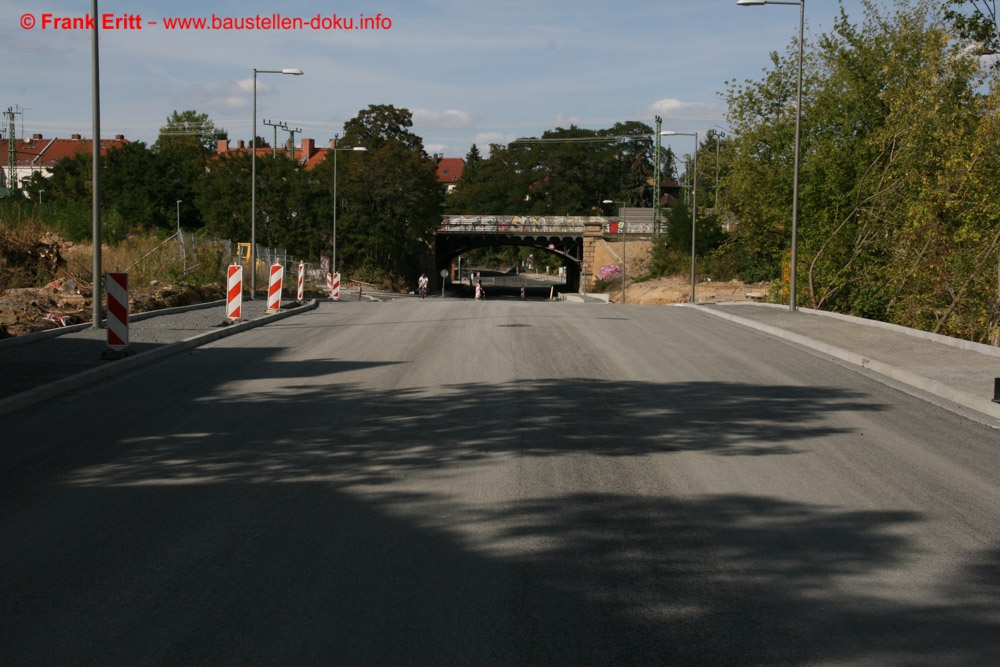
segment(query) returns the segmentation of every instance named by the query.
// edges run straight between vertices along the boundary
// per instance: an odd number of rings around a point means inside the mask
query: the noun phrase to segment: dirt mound
[[[631,284],[626,287],[626,299],[628,304],[639,305],[662,305],[676,303],[688,303],[690,299],[690,279],[678,276],[660,278]],[[718,282],[706,280],[696,283],[695,298],[697,302],[714,302],[760,300],[767,294],[768,283],[746,284],[740,281]],[[621,302],[621,291],[608,288],[608,292],[613,302]]]
[[[0,293],[0,338],[22,335],[59,327],[88,322],[92,319],[92,290],[90,286],[81,284],[72,279],[58,279],[41,288],[11,288]],[[147,289],[136,291],[130,290],[129,307],[131,314],[220,300],[225,298],[225,292],[221,285],[196,286],[192,285],[164,285],[155,282]]]
[[[12,229],[0,225],[0,290],[22,287],[33,283],[37,284],[39,279],[52,279],[65,274],[66,262],[63,256],[63,249],[71,245],[56,234],[30,224]]]

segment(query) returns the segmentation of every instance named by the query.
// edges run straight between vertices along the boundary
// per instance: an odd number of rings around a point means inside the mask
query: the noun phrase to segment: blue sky
[[[342,0],[214,0],[158,2],[102,0],[99,15],[129,16],[143,28],[100,31],[102,135],[152,142],[172,110],[194,109],[206,113],[235,140],[252,136],[252,69],[300,68],[304,77],[258,74],[258,118],[284,122],[325,146],[348,120],[370,104],[389,104],[410,109],[427,152],[462,158],[474,142],[481,148],[572,124],[594,129],[633,119],[652,124],[655,114],[664,117],[663,129],[699,133],[725,124],[724,90],[726,80],[760,79],[771,51],[783,51],[798,31],[798,6],[737,7],[736,0],[637,0],[632,3],[498,0],[461,3],[432,0]],[[21,107],[16,135],[40,133],[47,137],[91,136],[91,31],[56,30],[42,17],[79,18],[90,12],[90,2],[60,0],[0,1],[0,52],[6,65],[0,75],[0,108]],[[380,17],[381,30],[165,30],[164,17],[268,17],[279,13],[284,17]],[[809,0],[806,6],[807,38],[831,31],[841,3],[834,0]],[[862,19],[860,0],[843,0],[843,5],[856,23]],[[675,151],[690,152],[692,138],[677,137]],[[273,137],[271,129],[259,126],[261,136]]]

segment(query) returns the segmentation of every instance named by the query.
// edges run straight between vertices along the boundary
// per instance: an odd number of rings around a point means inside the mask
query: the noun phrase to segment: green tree
[[[508,215],[588,215],[599,209],[604,199],[624,200],[631,206],[652,206],[653,153],[652,130],[646,124],[628,121],[603,130],[591,130],[574,126],[547,131],[541,137],[518,140],[506,146],[491,145],[490,157],[482,161],[469,179],[462,179],[448,201],[448,212],[459,213],[477,212]]]
[[[976,46],[974,52],[980,55],[992,55],[1000,52],[1000,29],[998,25],[996,0],[947,0],[944,4],[945,8],[944,17],[951,24],[962,39]]]
[[[210,154],[215,151],[217,140],[226,138],[227,134],[224,129],[216,128],[214,123],[207,114],[191,110],[180,112],[174,110],[167,120],[165,125],[160,128],[156,146],[158,150],[168,152],[199,152],[203,154]]]
[[[210,234],[237,242],[249,242],[251,235],[251,212],[250,208],[251,174],[251,155],[249,151],[240,151],[221,154],[208,160],[208,171],[199,182],[196,190],[195,203],[205,222],[205,229]]]
[[[474,184],[479,181],[479,173],[483,159],[478,147],[473,143],[470,150],[466,155],[464,168],[459,183]]]
[[[360,272],[370,278],[397,284],[408,282],[425,267],[431,256],[433,237],[441,218],[444,204],[444,188],[437,180],[435,163],[425,154],[421,139],[407,129],[412,126],[412,114],[406,109],[397,109],[390,105],[372,105],[345,124],[344,145],[369,149],[363,154],[344,153],[337,162],[340,171],[337,175],[338,254],[343,256],[346,270]],[[316,179],[332,189],[334,161],[328,158],[313,172]]]
[[[995,80],[985,81],[977,59],[962,52],[931,1],[898,2],[888,10],[866,0],[864,21],[854,25],[843,10],[832,32],[808,44],[802,114],[802,147],[799,230],[799,282],[809,305],[881,319],[985,341],[995,333],[996,258],[1000,215],[996,203],[999,193],[990,156],[996,154]],[[727,154],[725,201],[738,220],[727,251],[743,274],[787,281],[794,119],[795,50],[790,48],[784,57],[772,56],[773,69],[760,81],[731,86],[728,98],[734,138]]]
[[[226,137],[226,131],[217,128],[208,115],[192,110],[181,112],[174,111],[160,131],[159,136],[153,146],[161,172],[160,186],[166,208],[174,207],[176,200],[194,201],[197,195],[198,183],[205,173],[206,163],[215,153],[217,139]],[[198,228],[204,225],[199,209],[192,207],[186,209],[182,222],[185,227]]]

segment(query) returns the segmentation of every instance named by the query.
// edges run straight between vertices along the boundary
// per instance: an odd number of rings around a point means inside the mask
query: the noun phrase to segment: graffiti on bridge
[[[444,217],[438,229],[438,233],[488,233],[547,234],[552,233],[583,234],[586,221],[598,221],[603,224],[607,219],[583,216],[479,216],[457,215]]]

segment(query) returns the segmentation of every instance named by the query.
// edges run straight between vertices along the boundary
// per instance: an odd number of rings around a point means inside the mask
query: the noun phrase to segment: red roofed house
[[[329,147],[317,147],[314,139],[302,137],[300,146],[294,149],[294,158],[305,166],[306,171],[313,169],[329,156],[330,151],[335,148],[336,142],[332,139]],[[446,158],[441,155],[435,154],[433,158],[436,164],[438,182],[446,185],[447,192],[452,192],[462,174],[465,164],[464,158]],[[244,151],[248,150],[243,141],[238,141],[235,146],[231,146],[229,140],[222,139],[217,141],[217,154],[221,155],[234,151]],[[258,158],[268,156],[275,152],[275,148],[263,147],[257,149]],[[278,147],[277,151],[287,153],[289,149],[286,141],[286,146]]]
[[[453,191],[464,169],[465,163],[464,159],[460,158],[446,158],[441,155],[435,154],[434,157],[437,167],[437,176],[438,182],[446,185],[446,192],[449,193]]]
[[[315,140],[308,138],[302,138],[300,147],[294,149],[294,158],[305,166],[306,171],[312,170],[327,157],[327,153],[334,147],[335,142],[331,141],[331,147],[316,147]],[[217,154],[221,155],[234,151],[247,151],[248,149],[242,140],[237,141],[235,146],[230,146],[229,140],[223,139],[217,141]],[[283,153],[288,153],[287,142],[285,146],[276,148],[262,147],[257,149],[257,157],[270,156],[276,150]]]
[[[14,187],[21,187],[36,172],[47,178],[51,175],[50,169],[60,160],[74,156],[81,152],[90,156],[92,149],[92,140],[84,139],[78,134],[74,134],[68,139],[46,139],[40,134],[33,134],[31,138],[13,140],[16,157],[16,177],[18,182]],[[11,142],[7,139],[0,139],[0,188],[9,188],[8,159]],[[103,156],[109,148],[117,147],[127,143],[123,135],[119,134],[113,139],[101,139],[100,144],[100,151]]]

